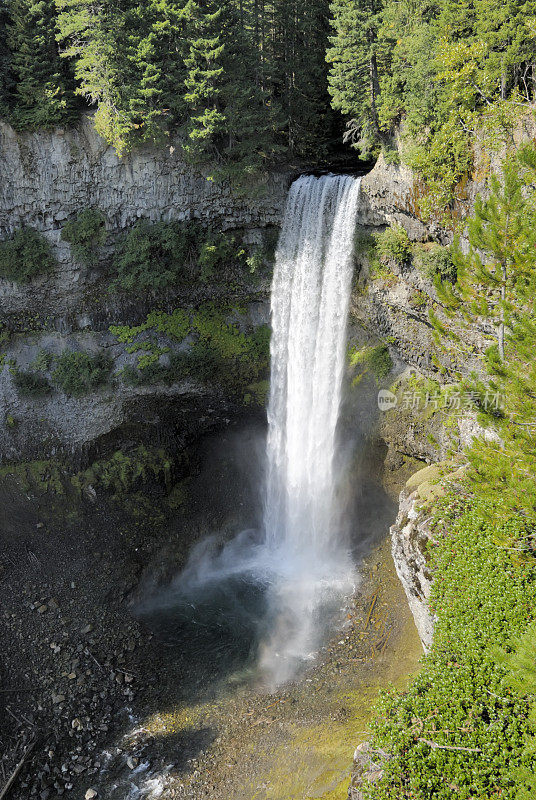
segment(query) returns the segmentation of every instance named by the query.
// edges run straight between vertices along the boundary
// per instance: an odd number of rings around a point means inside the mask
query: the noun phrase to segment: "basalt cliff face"
[[[263,245],[269,235],[273,240],[282,219],[291,170],[274,171],[247,196],[193,169],[182,161],[177,141],[164,148],[143,148],[120,159],[95,131],[89,116],[73,128],[19,135],[5,123],[0,123],[0,238],[7,238],[22,225],[39,230],[52,245],[57,267],[25,285],[0,279],[0,321],[4,335],[0,381],[0,459],[5,462],[66,455],[80,457],[109,440],[120,441],[125,426],[141,426],[148,433],[173,418],[183,419],[185,429],[199,431],[198,419],[215,425],[232,416],[232,405],[217,388],[191,378],[164,386],[158,383],[137,387],[129,386],[117,376],[137,359],[108,332],[111,325],[138,325],[156,308],[167,311],[202,302],[220,302],[234,290],[233,305],[240,305],[239,324],[250,328],[268,322],[269,268],[236,291],[227,276],[208,280],[203,286],[187,285],[156,293],[138,293],[135,297],[108,291],[113,251],[119,237],[138,220],[196,220],[219,231],[238,232],[245,243]],[[113,383],[76,400],[58,391],[44,398],[18,396],[10,364],[27,370],[43,348],[56,356],[66,350],[104,352],[113,362]],[[405,169],[389,167],[381,160],[363,182],[361,222],[368,230],[400,220],[415,238],[426,237],[426,228],[404,207],[413,176]],[[106,220],[107,237],[96,264],[89,266],[78,263],[61,234],[63,226],[85,208],[99,208]],[[381,334],[397,329],[401,355],[412,363],[412,346],[415,334],[403,304],[397,318],[390,299],[379,296],[367,305],[356,302],[368,329]],[[426,333],[426,322],[418,320],[417,329]],[[167,343],[157,336],[154,343],[164,349]],[[176,430],[165,432],[175,438],[183,438]],[[414,348],[423,356],[421,340]]]
[[[107,219],[108,244],[112,245],[115,237],[141,218],[152,220],[198,220],[216,225],[219,230],[247,229],[254,238],[262,229],[279,224],[290,178],[286,172],[272,173],[253,198],[238,198],[229,187],[193,170],[180,158],[180,147],[172,142],[165,148],[142,148],[120,159],[94,129],[90,117],[86,117],[73,129],[18,135],[8,124],[0,123],[0,237],[6,237],[21,225],[31,226],[42,232],[53,246],[58,265],[54,274],[45,278],[36,278],[29,287],[0,281],[1,316],[38,314],[40,319],[53,316],[55,327],[88,328],[98,314],[91,301],[91,287],[98,286],[99,270],[84,268],[72,258],[70,247],[61,237],[62,225],[86,207],[99,208]]]
[[[120,159],[95,131],[89,116],[72,129],[18,135],[8,124],[0,123],[0,238],[8,238],[18,228],[25,225],[40,231],[51,244],[56,263],[52,272],[37,276],[27,285],[0,279],[0,321],[4,335],[1,347],[0,394],[0,461],[7,462],[65,455],[80,457],[110,436],[119,444],[124,426],[138,426],[150,433],[165,427],[167,435],[180,442],[188,430],[194,435],[229,418],[233,405],[218,388],[191,378],[164,385],[129,386],[116,376],[136,359],[108,332],[111,325],[139,325],[152,309],[169,311],[192,304],[221,303],[229,291],[226,275],[197,287],[190,283],[159,292],[139,292],[133,296],[108,290],[113,266],[110,259],[118,239],[140,219],[155,221],[195,220],[219,232],[238,231],[242,242],[261,245],[280,223],[291,177],[287,171],[274,172],[247,197],[189,167],[182,159],[176,142],[164,148],[143,148]],[[26,370],[42,349],[56,356],[69,349],[91,353],[104,352],[113,363],[112,382],[85,396],[74,399],[58,391],[43,398],[19,396],[13,382],[13,363]],[[105,217],[107,237],[97,263],[90,266],[79,263],[61,234],[63,225],[85,208],[98,208]],[[236,289],[233,303],[241,307],[233,321],[251,328],[267,322],[269,280],[263,274]],[[168,430],[168,423],[173,417],[182,421]],[[161,336],[155,344],[162,347]]]

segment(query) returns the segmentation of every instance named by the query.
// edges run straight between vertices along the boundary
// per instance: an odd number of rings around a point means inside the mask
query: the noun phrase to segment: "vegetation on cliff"
[[[50,245],[43,235],[29,227],[21,227],[16,230],[12,238],[0,242],[0,277],[10,281],[21,283],[26,283],[36,276],[51,271],[56,263]]]
[[[210,167],[210,177],[227,176],[243,182],[280,157],[299,156],[319,163],[344,138],[365,160],[383,150],[388,158],[402,157],[423,179],[416,200],[420,214],[442,213],[464,195],[464,186],[474,166],[474,142],[479,138],[484,148],[511,143],[513,126],[535,100],[536,8],[534,1],[458,0],[292,0],[257,3],[252,0],[152,0],[141,5],[128,0],[96,5],[86,0],[7,0],[0,8],[0,113],[21,130],[71,122],[82,109],[94,109],[96,130],[122,154],[143,142],[166,143],[171,133],[179,133],[184,155],[194,164]],[[392,139],[402,129],[401,149]]]
[[[438,619],[432,652],[425,658],[423,670],[405,695],[387,694],[381,703],[374,741],[392,755],[379,786],[369,790],[373,798],[449,798],[498,797],[519,799],[529,797],[534,787],[535,749],[534,647],[536,491],[534,481],[534,424],[536,377],[534,366],[536,253],[535,242],[536,214],[534,182],[535,150],[529,146],[505,164],[502,181],[492,180],[490,199],[477,204],[475,215],[469,226],[470,250],[465,256],[458,247],[453,250],[459,278],[454,286],[444,282],[441,298],[452,309],[462,310],[472,322],[478,321],[489,344],[482,366],[484,371],[463,382],[483,420],[495,428],[497,437],[475,441],[467,453],[470,467],[465,478],[451,485],[443,501],[435,507],[430,557],[435,576],[432,605]],[[433,318],[440,335],[457,338]],[[485,403],[491,394],[501,396],[501,406]]]
[[[404,160],[418,172],[426,182],[426,195],[419,199],[421,213],[442,209],[463,194],[463,184],[472,170],[475,138],[480,138],[484,147],[511,142],[515,120],[529,111],[535,98],[534,69],[536,54],[534,21],[536,10],[534,3],[515,0],[506,4],[493,0],[419,0],[415,3],[408,0],[335,0],[332,5],[334,31],[327,57],[332,65],[329,80],[334,106],[342,111],[348,120],[347,137],[362,154],[384,149],[389,157],[391,138],[401,126],[403,131],[402,152]]]

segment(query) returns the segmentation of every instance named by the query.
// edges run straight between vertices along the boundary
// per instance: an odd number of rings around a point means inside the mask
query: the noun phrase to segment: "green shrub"
[[[135,490],[138,484],[146,482],[151,476],[156,479],[163,478],[168,485],[172,466],[172,462],[163,450],[152,448],[147,449],[142,445],[127,454],[117,450],[111,458],[94,462],[89,468],[72,478],[72,483],[78,490],[82,491],[90,486],[99,487],[119,495]]]
[[[365,229],[358,227],[354,239],[354,251],[356,255],[365,254],[372,258],[374,256],[376,249],[376,237]]]
[[[49,351],[42,349],[40,349],[36,357],[30,366],[34,370],[40,372],[45,372],[49,371],[54,361],[54,355]]]
[[[382,380],[388,376],[392,369],[393,363],[387,346],[383,344],[379,344],[375,346],[369,346],[358,349],[354,347],[349,349],[349,361],[351,367],[359,371],[353,381],[354,386],[360,383],[364,376],[370,372],[378,382]]]
[[[52,387],[46,377],[28,370],[19,370],[16,368],[12,370],[14,383],[19,395],[25,397],[41,397],[50,393]]]
[[[246,262],[247,254],[245,250],[234,235],[225,233],[209,233],[207,238],[201,245],[197,262],[200,269],[200,276],[202,281],[206,281],[216,272],[231,262]]]
[[[442,281],[447,281],[453,284],[456,283],[457,275],[457,269],[453,261],[450,247],[443,247],[439,245],[433,245],[428,248],[420,246],[416,247],[414,251],[415,262],[417,267],[428,280],[433,281],[438,278]]]
[[[417,290],[412,292],[410,300],[410,305],[415,308],[419,310],[425,309],[429,301],[428,295],[421,291]]]
[[[259,274],[262,270],[265,264],[266,257],[266,253],[261,248],[257,248],[246,258],[246,262],[249,269],[250,274],[253,275]]]
[[[381,262],[377,257],[371,263],[369,275],[370,280],[376,280],[383,281],[388,286],[394,286],[399,281],[399,277],[385,264]]]
[[[80,397],[90,392],[107,381],[112,367],[112,360],[102,352],[93,355],[80,351],[66,351],[57,358],[52,377],[53,381],[65,394],[75,397]]]
[[[100,210],[93,208],[86,208],[79,212],[76,218],[66,223],[61,232],[62,239],[68,242],[71,246],[71,250],[76,260],[88,266],[96,262],[98,248],[106,241],[105,219],[104,215]]]
[[[438,507],[433,526],[434,545],[430,547],[430,565],[435,574],[431,605],[438,618],[431,652],[424,660],[422,670],[404,694],[390,691],[383,694],[374,728],[373,744],[388,751],[391,756],[379,786],[370,787],[370,797],[380,800],[409,797],[419,800],[441,800],[500,797],[509,800],[517,798],[517,788],[511,775],[521,767],[534,774],[534,754],[525,750],[526,739],[531,729],[529,718],[530,705],[505,686],[505,667],[495,657],[495,647],[507,645],[512,637],[522,633],[534,617],[536,605],[536,577],[532,559],[515,558],[509,548],[498,546],[500,541],[521,541],[527,534],[527,521],[514,510],[509,510],[501,499],[495,502],[472,496],[466,485],[450,491]]]
[[[188,271],[188,266],[195,262],[198,256],[199,229],[195,223],[167,222],[158,222],[154,223],[144,220],[136,224],[125,236],[119,245],[114,264],[116,275],[111,288],[119,288],[131,292],[144,292],[148,290],[159,290],[171,287],[179,280],[185,277]]]
[[[379,233],[375,234],[375,245],[377,255],[381,262],[385,263],[393,261],[401,265],[407,262],[410,256],[411,246],[409,238],[405,230],[402,226],[396,224]]]
[[[21,227],[16,232],[12,239],[0,242],[0,278],[19,283],[28,283],[35,276],[46,273],[52,270],[56,263],[49,244],[45,237],[34,229],[27,227]]]
[[[373,348],[369,356],[368,361],[371,370],[377,380],[381,380],[387,377],[393,368],[393,363],[387,346],[383,345],[379,345]]]
[[[534,702],[536,695],[536,623],[532,622],[524,633],[520,636],[513,638],[509,645],[508,652],[498,650],[497,655],[498,663],[503,664],[506,669],[505,684],[510,688],[521,698],[525,699],[529,696],[532,700],[529,721],[529,727],[524,754],[527,758],[525,764],[520,768],[513,768],[511,778],[520,787],[515,800],[532,800],[536,795],[536,775],[531,766],[531,757],[536,751],[536,706]]]

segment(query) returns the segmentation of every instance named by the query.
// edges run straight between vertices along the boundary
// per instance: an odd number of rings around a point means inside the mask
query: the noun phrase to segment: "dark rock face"
[[[217,231],[240,230],[248,243],[262,243],[264,231],[280,225],[290,177],[286,172],[272,173],[251,197],[237,196],[227,184],[213,182],[181,161],[178,142],[164,149],[142,148],[120,160],[95,131],[90,117],[85,117],[75,128],[22,135],[0,122],[0,238],[6,237],[23,224],[41,231],[52,246],[58,267],[50,274],[35,277],[30,284],[16,284],[0,279],[0,321],[13,335],[0,349],[0,462],[81,455],[127,425],[153,431],[154,437],[173,436],[179,442],[190,437],[195,430],[202,433],[240,413],[219,386],[188,379],[167,385],[128,386],[119,376],[123,368],[136,362],[107,330],[111,324],[139,324],[153,308],[166,310],[228,299],[230,289],[225,282],[178,286],[157,295],[128,297],[109,293],[106,271],[115,239],[140,218],[152,220],[196,220],[212,224]],[[42,349],[60,355],[65,349],[105,353],[113,362],[109,384],[83,397],[70,398],[57,390],[44,397],[20,397],[14,386],[10,362],[26,370]],[[105,216],[108,239],[98,263],[90,267],[76,262],[67,243],[61,239],[61,227],[85,207],[99,208]],[[251,326],[267,323],[266,281],[238,290],[238,299]]]

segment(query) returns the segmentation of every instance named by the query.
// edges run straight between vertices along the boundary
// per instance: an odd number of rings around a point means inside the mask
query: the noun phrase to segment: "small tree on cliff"
[[[458,271],[457,284],[453,287],[447,284],[437,286],[440,299],[447,309],[463,314],[468,323],[484,324],[497,342],[488,354],[489,360],[507,361],[507,331],[511,330],[526,307],[527,296],[525,288],[533,273],[536,263],[536,216],[532,196],[525,197],[523,190],[525,183],[519,161],[513,158],[504,164],[502,180],[495,176],[490,179],[490,196],[484,202],[479,196],[476,201],[474,216],[468,223],[469,252],[465,255],[457,241],[453,248],[453,259]]]
[[[453,255],[458,268],[458,283],[453,287],[447,283],[437,286],[439,298],[448,314],[460,313],[467,322],[484,327],[493,343],[486,351],[481,372],[464,381],[465,387],[474,393],[477,406],[493,422],[498,434],[498,440],[475,442],[468,454],[474,481],[493,497],[500,496],[528,520],[536,521],[536,494],[534,484],[534,464],[536,457],[536,361],[533,356],[536,337],[536,192],[533,185],[536,172],[536,150],[531,146],[504,165],[502,181],[494,177],[490,182],[491,193],[488,201],[477,201],[474,218],[468,222],[470,249],[465,256],[458,245]],[[463,334],[457,334],[431,314],[432,321],[441,337],[460,340]]]

